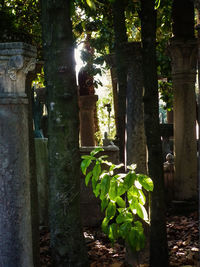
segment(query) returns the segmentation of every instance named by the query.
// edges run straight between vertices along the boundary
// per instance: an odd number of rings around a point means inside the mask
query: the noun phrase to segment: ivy
[[[113,244],[119,237],[125,240],[133,251],[138,251],[144,247],[145,243],[145,239],[143,226],[139,218],[144,222],[149,223],[148,215],[144,206],[146,202],[146,199],[143,190],[149,191],[153,191],[153,182],[149,177],[143,174],[137,174],[135,171],[136,165],[132,164],[126,168],[130,171],[126,173],[118,173],[119,169],[123,167],[123,164],[116,165],[104,159],[108,156],[101,156],[97,157],[97,154],[104,150],[101,148],[95,148],[90,154],[82,156],[81,170],[85,177],[85,182],[87,186],[91,181],[94,195],[100,198],[102,211],[105,211],[105,216],[102,222],[102,231],[108,236]]]

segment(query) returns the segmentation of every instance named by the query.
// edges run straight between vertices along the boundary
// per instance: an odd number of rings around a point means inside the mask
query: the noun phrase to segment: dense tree
[[[42,57],[41,52],[41,42],[42,44],[41,35],[41,27],[40,18],[41,14],[40,1],[38,0],[16,0],[12,1],[8,0],[1,0],[0,5],[0,42],[4,42],[21,41],[31,44],[37,47],[38,51],[38,55],[40,58]]]
[[[75,75],[75,68],[73,54],[74,45],[73,44],[71,19],[70,18],[70,1],[62,0],[56,1],[42,0],[43,42],[45,65],[45,76],[48,93],[48,109],[49,125],[48,130],[49,146],[49,216],[52,254],[54,266],[87,266],[87,260],[81,226],[80,210],[79,206],[80,190],[80,166],[79,143],[79,129],[78,108],[77,89]]]

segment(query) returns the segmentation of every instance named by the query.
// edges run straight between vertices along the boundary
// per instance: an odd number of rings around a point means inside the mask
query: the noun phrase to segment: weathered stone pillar
[[[118,124],[118,85],[116,69],[115,54],[107,54],[105,58],[107,64],[109,65],[110,69],[111,78],[112,84],[113,100],[114,108],[115,118],[115,122],[117,133],[117,137],[118,135],[118,128],[117,130]]]
[[[25,91],[25,82],[26,76],[29,70],[33,70],[35,66],[36,50],[34,47],[23,43],[0,43],[0,241],[0,266],[17,267],[33,267],[31,216],[30,189],[29,154],[28,114],[28,100]]]
[[[175,163],[175,198],[178,200],[184,200],[195,199],[197,196],[197,152],[196,129],[196,111],[195,88],[196,73],[197,51],[197,44],[195,39],[184,42],[175,39],[171,41],[170,48],[172,63],[172,75],[174,95],[174,141]]]
[[[98,101],[98,96],[96,95],[86,95],[84,96],[79,96],[80,117],[80,130],[81,142],[81,146],[95,146],[95,140],[94,133],[95,135],[94,118],[94,112],[96,105],[97,99]]]

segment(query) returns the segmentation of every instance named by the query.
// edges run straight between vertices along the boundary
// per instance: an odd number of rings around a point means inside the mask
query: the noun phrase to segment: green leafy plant
[[[113,244],[119,237],[125,240],[133,251],[138,251],[145,246],[145,240],[144,231],[141,219],[147,223],[149,223],[148,215],[144,206],[146,201],[145,195],[142,189],[149,191],[153,191],[153,182],[149,177],[143,174],[137,174],[135,171],[136,166],[134,163],[126,168],[130,171],[126,173],[118,173],[119,169],[123,167],[123,164],[116,165],[106,160],[105,161],[106,155],[96,157],[97,153],[104,150],[101,148],[95,148],[90,154],[82,156],[81,168],[82,172],[85,176],[85,183],[87,187],[91,180],[93,191],[96,197],[99,197],[101,201],[101,208],[103,212],[105,209],[105,217],[102,223],[102,230],[108,236]],[[89,170],[87,168],[91,166]]]

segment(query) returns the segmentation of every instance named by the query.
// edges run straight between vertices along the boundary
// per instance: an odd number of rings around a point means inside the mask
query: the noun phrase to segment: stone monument
[[[79,97],[80,119],[80,134],[81,146],[95,146],[95,132],[97,129],[97,123],[98,125],[97,118],[96,103],[98,99],[98,96],[94,94],[94,89],[93,78],[91,74],[87,71],[87,67],[83,67],[80,71],[78,76],[79,90]]]
[[[0,249],[0,266],[33,267],[32,235],[31,222],[30,184],[29,159],[28,109],[28,100],[25,91],[25,84],[26,76],[29,71],[34,69],[36,60],[36,48],[24,43],[17,42],[15,43],[0,43],[0,238],[1,242]]]
[[[169,49],[170,51],[172,62],[172,77],[174,96],[174,141],[175,163],[175,200],[186,200],[197,199],[197,152],[196,129],[196,110],[195,87],[196,76],[197,56],[197,43],[195,39],[184,41],[177,39],[172,39]]]

